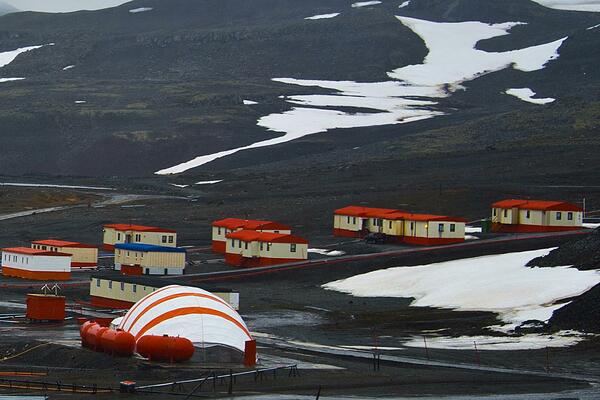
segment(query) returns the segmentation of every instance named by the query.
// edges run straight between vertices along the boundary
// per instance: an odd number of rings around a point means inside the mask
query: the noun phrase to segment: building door
[[[132,239],[132,235],[130,234],[126,234],[125,237],[125,243],[131,243]]]

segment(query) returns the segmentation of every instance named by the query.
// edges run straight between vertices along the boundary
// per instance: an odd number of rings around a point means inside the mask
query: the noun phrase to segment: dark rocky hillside
[[[573,266],[580,270],[600,269],[600,229],[596,228],[592,233],[584,237],[567,243],[552,251],[546,256],[536,258],[532,260],[527,264],[528,266],[545,267],[568,266]]]
[[[460,91],[440,104],[451,115],[416,124],[334,130],[270,148],[240,153],[214,162],[188,174],[245,167],[260,171],[264,163],[299,169],[331,166],[351,158],[359,170],[384,157],[392,162],[419,161],[420,157],[465,158],[478,165],[493,149],[511,162],[507,180],[534,164],[551,165],[557,149],[561,150],[563,173],[546,172],[548,178],[569,180],[580,167],[595,169],[598,157],[583,163],[598,149],[597,129],[600,124],[599,92],[600,30],[585,29],[600,22],[598,14],[550,10],[527,0],[494,1],[490,0],[419,0],[400,10],[396,1],[385,0],[378,7],[352,8],[347,0],[137,0],[111,9],[61,14],[25,12],[0,16],[0,51],[51,43],[55,44],[22,54],[12,63],[0,69],[0,78],[25,77],[24,81],[0,83],[0,138],[7,150],[0,159],[0,173],[14,175],[33,173],[99,176],[143,176],[201,155],[244,145],[281,135],[255,125],[260,117],[292,108],[280,96],[323,93],[327,90],[280,84],[270,80],[276,77],[377,82],[389,80],[385,72],[422,61],[428,52],[422,40],[395,18],[395,14],[440,21],[528,22],[513,29],[513,34],[479,42],[478,47],[487,51],[503,51],[547,42],[569,36],[560,50],[561,56],[541,71],[527,73],[508,69],[466,83],[467,91]],[[539,107],[501,93],[509,87],[530,87],[546,96],[558,98],[554,104]],[[309,21],[304,17],[341,11],[337,18]],[[147,6],[153,10],[132,14],[128,10]],[[243,106],[243,98],[260,102],[254,107]],[[520,156],[535,150],[535,159]],[[359,155],[349,151],[360,145]],[[447,174],[456,175],[451,164]]]

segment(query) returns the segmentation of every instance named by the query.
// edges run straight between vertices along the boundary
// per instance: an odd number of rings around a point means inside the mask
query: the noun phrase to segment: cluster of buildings
[[[435,245],[455,243],[464,241],[466,220],[450,216],[413,213],[395,209],[348,206],[334,211],[333,222],[333,234],[337,236],[361,238],[371,234],[378,235],[388,242],[418,245]],[[212,251],[223,254],[227,264],[239,267],[256,267],[302,261],[308,259],[308,241],[302,237],[294,235],[290,226],[273,221],[227,218],[212,222]],[[177,231],[157,227],[128,224],[108,224],[103,227],[103,250],[114,252],[114,269],[127,276],[155,275],[181,275],[185,273],[186,259],[186,249],[177,246]],[[2,249],[2,275],[37,280],[69,280],[73,270],[98,268],[98,250],[96,246],[75,242],[52,239],[33,241],[30,247],[15,247]],[[576,205],[562,201],[519,200],[511,199],[492,203],[491,230],[495,232],[536,232],[574,230],[582,228],[583,210]],[[139,284],[131,284],[131,302],[142,294],[137,292]],[[128,282],[119,282],[120,287]]]

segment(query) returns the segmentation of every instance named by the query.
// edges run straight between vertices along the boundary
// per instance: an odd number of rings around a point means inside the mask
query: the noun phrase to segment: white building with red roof
[[[492,230],[496,232],[543,232],[577,230],[582,228],[583,216],[583,209],[577,205],[563,201],[529,200],[509,199],[496,202],[492,204]]]
[[[96,269],[98,264],[98,249],[96,246],[82,243],[62,240],[49,239],[47,240],[41,240],[33,241],[31,245],[32,249],[57,252],[69,254],[72,256],[71,263],[71,270],[92,269]]]
[[[71,256],[70,254],[53,251],[34,249],[25,247],[2,248],[2,273],[4,276],[15,277],[34,280],[66,280],[70,279],[71,273]]]
[[[306,260],[308,257],[308,241],[303,238],[289,234],[275,233],[268,233],[249,230],[241,230],[227,234],[225,261],[229,264],[235,266],[251,267],[273,265]]]
[[[228,218],[212,222],[212,251],[219,253],[226,253],[226,235],[233,232],[241,230],[249,230],[267,233],[272,233],[291,234],[291,227],[274,221],[258,220],[252,220],[233,218]]]
[[[410,213],[401,210],[355,206],[348,206],[334,211],[334,228],[333,232],[335,236],[362,238],[371,233],[380,234],[389,242],[402,242],[412,244],[424,245],[447,244],[465,241],[465,219],[441,215]]]
[[[114,245],[118,243],[126,243],[145,244],[172,247],[177,247],[177,234],[174,230],[156,227],[139,225],[125,224],[108,224],[103,226],[103,248],[108,251],[114,250]]]

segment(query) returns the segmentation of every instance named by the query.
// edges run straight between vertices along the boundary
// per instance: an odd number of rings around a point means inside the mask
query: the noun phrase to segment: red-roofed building
[[[33,280],[66,280],[70,279],[71,267],[71,255],[66,253],[22,247],[16,247],[2,249],[2,275],[7,276]]]
[[[393,209],[361,207],[357,206],[349,206],[334,211],[334,235],[346,237],[364,237],[370,233],[384,234],[388,242],[401,242],[424,245],[447,244],[465,241],[465,220],[460,218],[427,214],[415,214]]]
[[[509,199],[496,202],[492,204],[492,230],[496,232],[544,232],[577,230],[582,228],[583,216],[583,209],[580,207],[571,203],[560,201],[530,200]]]
[[[149,226],[126,224],[108,224],[103,226],[103,248],[108,251],[114,250],[114,245],[118,243],[130,243],[156,245],[162,246],[173,247],[177,247],[177,233],[173,230]]]
[[[71,270],[96,269],[98,264],[98,249],[96,246],[75,242],[60,240],[48,239],[50,240],[43,240],[33,241],[31,245],[32,249],[65,253],[72,255],[71,264]]]
[[[307,259],[308,241],[300,237],[289,234],[261,232],[250,230],[240,230],[227,234],[225,259],[227,263],[234,266],[253,267],[280,264],[305,260]]]
[[[212,225],[212,251],[219,253],[226,253],[226,235],[233,232],[241,230],[250,230],[267,233],[272,233],[291,234],[291,227],[274,221],[253,220],[249,220],[234,218],[228,218],[217,221],[214,221]]]

